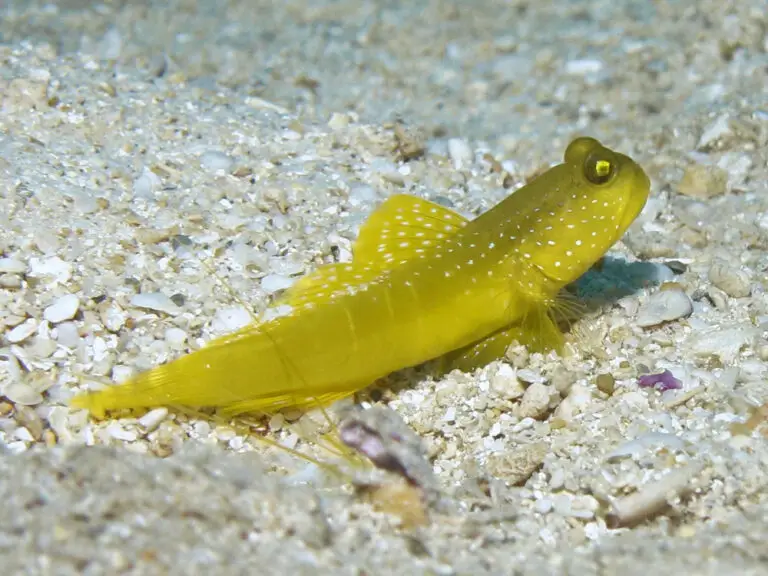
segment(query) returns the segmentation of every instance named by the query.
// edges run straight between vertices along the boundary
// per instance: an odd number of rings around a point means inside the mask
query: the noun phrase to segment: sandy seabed
[[[6,0],[0,4],[0,464],[0,563],[5,574],[719,574],[768,574],[768,445],[759,407],[768,401],[768,6],[766,0],[525,2],[259,2],[237,1],[47,2]],[[357,229],[376,204],[400,191],[431,199],[470,216],[488,209],[528,179],[559,160],[571,137],[590,134],[639,161],[652,179],[652,196],[642,215],[604,263],[579,284],[581,292],[604,302],[573,329],[578,335],[563,358],[512,351],[505,363],[436,380],[413,372],[393,381],[382,397],[424,441],[444,503],[429,510],[428,523],[415,528],[342,480],[259,442],[236,427],[156,409],[142,416],[95,422],[66,406],[73,393],[147,369],[242,325],[271,298],[319,263],[349,259]],[[269,436],[301,448],[318,422],[288,414],[271,418]],[[638,388],[638,376],[666,370],[682,381],[681,390]]]

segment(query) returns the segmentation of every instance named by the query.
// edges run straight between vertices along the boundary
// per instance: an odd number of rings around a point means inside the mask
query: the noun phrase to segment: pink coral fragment
[[[664,370],[664,372],[657,374],[652,374],[640,376],[638,379],[638,385],[641,387],[654,387],[661,392],[673,389],[678,389],[682,388],[682,383],[679,379],[675,378],[669,370]]]

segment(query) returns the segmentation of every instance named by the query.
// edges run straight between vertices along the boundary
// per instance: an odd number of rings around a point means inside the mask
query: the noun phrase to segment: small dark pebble
[[[171,237],[171,242],[172,246],[175,250],[183,246],[191,246],[193,243],[190,237],[182,234],[178,234]]]
[[[431,200],[435,203],[448,208],[453,208],[454,204],[449,198],[442,196],[436,196]]]
[[[674,274],[679,275],[685,273],[689,267],[685,263],[675,260],[671,260],[664,263]]]
[[[615,388],[615,379],[612,374],[608,373],[598,374],[596,381],[597,388],[602,392],[609,396],[613,395]]]

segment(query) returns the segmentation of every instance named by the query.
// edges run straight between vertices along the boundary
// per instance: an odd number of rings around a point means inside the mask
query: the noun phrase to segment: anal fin
[[[514,325],[508,328],[495,332],[489,336],[465,347],[452,351],[440,358],[438,365],[439,374],[446,374],[455,369],[465,372],[472,372],[476,369],[485,366],[494,361],[503,358],[509,346],[520,337],[521,329],[520,325]]]

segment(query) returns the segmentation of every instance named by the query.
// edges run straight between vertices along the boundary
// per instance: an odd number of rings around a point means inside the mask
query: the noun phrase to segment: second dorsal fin
[[[468,220],[458,213],[435,203],[410,195],[399,194],[391,197],[375,210],[361,228],[358,238],[353,247],[353,263],[357,265],[370,265],[383,271],[396,267],[413,258],[422,257],[467,224]]]
[[[332,263],[322,265],[310,273],[301,278],[285,292],[285,294],[274,302],[272,306],[281,305],[289,305],[293,307],[317,304],[327,300],[331,300],[346,294],[362,289],[369,283],[376,279],[382,272],[369,266],[357,266],[353,263]]]
[[[335,263],[322,265],[296,282],[282,297],[275,301],[273,305],[287,304],[293,307],[320,303],[362,288],[383,274],[414,258],[422,258],[445,240],[467,224],[468,220],[459,214],[432,202],[414,196],[398,194],[391,197],[375,210],[362,226],[357,240],[353,245],[353,259],[351,263]]]

